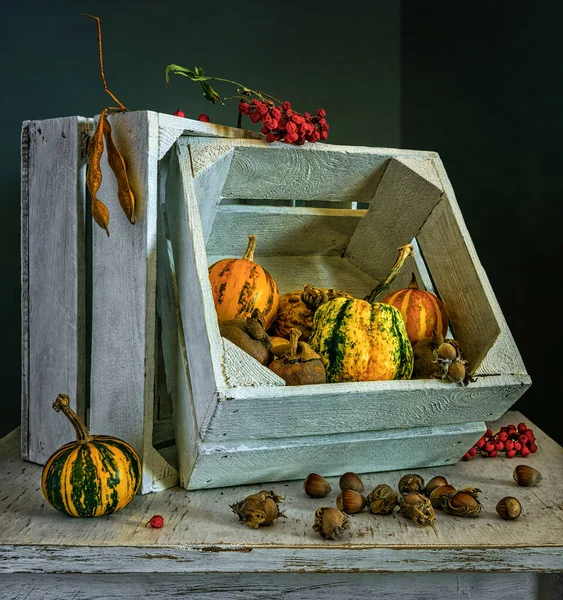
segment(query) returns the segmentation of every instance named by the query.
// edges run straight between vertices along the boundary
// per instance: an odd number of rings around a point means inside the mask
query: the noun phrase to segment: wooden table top
[[[325,499],[311,499],[303,493],[302,480],[196,491],[173,488],[158,493],[135,497],[131,504],[115,515],[94,519],[75,519],[57,512],[46,503],[39,487],[42,467],[20,459],[18,429],[0,440],[0,572],[155,573],[218,572],[329,572],[534,571],[563,571],[563,449],[519,412],[509,411],[497,422],[487,424],[496,432],[504,424],[526,422],[536,433],[538,452],[526,458],[507,459],[500,455],[492,459],[474,458],[448,467],[413,469],[427,480],[436,475],[444,475],[457,489],[470,486],[483,490],[479,498],[484,508],[478,518],[455,517],[436,511],[436,530],[417,527],[397,511],[389,516],[377,516],[366,511],[350,516],[351,529],[336,541],[322,539],[312,528],[316,508],[335,505],[339,478],[328,478],[334,489]],[[285,498],[281,506],[288,518],[277,520],[273,526],[250,529],[241,523],[229,505],[260,489],[272,490]],[[511,477],[516,464],[530,464],[544,475],[538,487],[519,487]],[[496,502],[504,496],[517,496],[523,507],[523,515],[515,521],[504,521],[495,513]],[[367,491],[384,482],[395,488],[405,470],[361,475]],[[166,520],[161,530],[146,527],[149,518],[158,513]]]

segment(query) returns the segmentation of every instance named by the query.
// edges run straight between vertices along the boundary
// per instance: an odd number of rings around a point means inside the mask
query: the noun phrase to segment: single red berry
[[[464,460],[470,460],[471,458],[471,456],[468,451],[463,457]]]
[[[204,122],[209,122],[210,120],[209,116],[203,113],[199,115],[198,120]]]
[[[260,114],[261,113],[259,113],[255,111],[250,114],[250,120],[254,123],[258,123],[261,119],[262,118]]]
[[[522,446],[522,444],[520,442],[516,441],[514,443],[514,450],[518,452],[521,450]]]
[[[502,426],[504,427],[501,427],[500,431],[502,431],[506,432],[508,428],[507,426]]]
[[[528,441],[528,439],[526,435],[521,434],[520,436],[519,434],[518,441],[523,445],[527,445]]]
[[[489,452],[489,457],[492,457],[490,458],[497,456],[497,451],[496,449]]]
[[[507,427],[509,429],[516,429],[516,426],[513,424],[508,424]]]
[[[238,106],[238,109],[240,113],[245,114],[249,114],[250,110],[250,106],[248,103],[244,102],[240,102]]]
[[[497,439],[503,442],[505,442],[507,439],[508,441],[508,433],[507,435],[506,431],[502,431],[498,434]]]
[[[496,440],[494,444],[497,451],[503,451],[505,447],[505,443],[499,440]]]
[[[526,446],[522,446],[521,450],[520,451],[521,456],[524,457],[528,456],[531,452],[529,448]]]
[[[158,515],[154,515],[150,520],[149,523],[151,527],[156,528],[160,528],[164,525],[164,520],[162,516]]]
[[[261,133],[265,135],[269,133],[270,132],[270,128],[266,126],[263,126],[260,131],[261,131]]]
[[[476,444],[476,447],[480,449],[484,447],[486,443],[485,439],[483,437],[479,439]]]
[[[527,427],[526,423],[522,422],[518,424],[518,429],[519,433],[521,433],[525,432],[528,427]]]
[[[528,439],[530,442],[534,442],[535,441],[535,437],[532,430],[528,428],[524,434]]]
[[[326,130],[322,130],[320,133],[320,139],[322,140],[326,140],[328,137],[328,132]]]
[[[488,452],[492,452],[494,449],[495,451],[495,444],[492,442],[490,441],[485,444],[485,451]]]
[[[485,438],[489,438],[492,437],[493,433],[491,429],[487,429],[484,435]]]
[[[506,457],[509,458],[514,458],[516,454],[516,451],[513,449],[511,449],[506,451]]]
[[[178,108],[173,114],[174,116],[178,116],[183,118],[185,117],[185,113],[180,109]]]
[[[472,457],[477,455],[477,449],[475,447],[471,447],[468,452]]]
[[[531,443],[530,443],[528,447],[531,453],[533,453],[537,451],[537,445],[533,442]]]
[[[514,443],[512,440],[508,440],[504,443],[505,445],[505,449],[506,451],[510,451],[514,449]]]
[[[290,109],[291,107],[291,103],[288,101],[284,101],[282,104],[282,109],[286,111]]]
[[[323,109],[318,109],[316,112],[318,116],[322,118],[326,117],[326,111]]]

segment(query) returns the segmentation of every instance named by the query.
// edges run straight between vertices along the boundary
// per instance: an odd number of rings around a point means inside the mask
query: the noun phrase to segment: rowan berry
[[[154,515],[149,521],[149,525],[154,528],[160,528],[164,525],[164,520],[162,516],[158,515]]]
[[[494,444],[496,450],[499,451],[503,451],[505,448],[505,443],[499,440],[496,440]]]
[[[497,439],[503,442],[505,442],[507,439],[508,441],[508,433],[507,435],[506,431],[502,431],[497,435]]]
[[[526,424],[527,423],[522,422],[520,423],[519,423],[517,428],[518,428],[519,433],[521,433],[525,432],[528,428]]]
[[[484,438],[485,437],[483,437],[479,439],[476,444],[477,448],[481,449],[482,448],[485,446],[486,442]]]
[[[489,457],[493,458],[494,457],[498,454],[497,450],[495,449],[490,452],[489,453]]]
[[[207,115],[203,113],[201,113],[198,118],[198,120],[204,122],[208,122],[210,121],[210,117]]]
[[[521,450],[522,446],[522,444],[520,442],[516,441],[514,443],[514,450],[518,452]]]
[[[520,449],[520,454],[522,457],[526,457],[527,456],[531,453],[530,449],[526,446],[522,446],[521,451]]]
[[[516,451],[513,449],[511,449],[506,451],[506,457],[509,458],[514,458],[516,454]]]
[[[514,442],[511,440],[507,440],[505,443],[505,449],[506,451],[510,451],[514,449]]]
[[[174,116],[178,116],[183,118],[185,117],[185,113],[180,109],[178,108],[173,114]]]
[[[471,447],[468,452],[472,457],[476,456],[477,452],[477,450],[475,447]]]
[[[533,442],[531,443],[530,443],[528,447],[531,453],[533,453],[537,451],[537,445]]]

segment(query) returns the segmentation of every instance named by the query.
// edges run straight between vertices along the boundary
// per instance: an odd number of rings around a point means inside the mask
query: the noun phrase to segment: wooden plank
[[[270,143],[258,140],[209,140],[204,141],[192,154],[195,176],[199,165],[208,165],[229,151],[234,150],[230,171],[223,192],[224,198],[270,200],[308,200],[343,203],[371,201],[389,159],[393,157],[432,157],[436,153],[381,148],[369,148],[316,143],[298,147],[276,142]]]
[[[225,388],[224,376],[221,369],[223,348],[208,275],[205,251],[197,201],[192,182],[192,173],[188,145],[185,140],[180,139],[171,157],[166,184],[166,210],[168,227],[172,244],[174,266],[189,368],[196,421],[200,432],[204,429],[215,407],[217,390]]]
[[[350,470],[358,473],[390,471],[449,465],[457,462],[485,431],[484,423],[471,423],[430,427],[412,427],[405,429],[297,437],[278,439],[241,440],[218,442],[203,442],[198,445],[198,457],[188,484],[187,490],[196,490],[255,483],[266,481],[302,480],[311,472],[320,472],[326,476],[336,476]]]
[[[156,306],[156,210],[157,184],[157,139],[158,125],[155,113],[140,111],[135,113],[115,114],[110,117],[113,137],[128,166],[128,173],[138,206],[135,225],[130,224],[117,201],[116,180],[108,165],[105,150],[102,161],[103,179],[99,194],[100,199],[106,202],[110,212],[109,239],[101,228],[93,226],[92,352],[90,426],[93,433],[113,435],[130,443],[141,456],[143,467],[142,494],[152,491],[153,478],[168,477],[168,473],[158,472],[152,461],[152,435],[155,373],[154,369]]]
[[[346,209],[342,210],[299,207],[281,207],[234,205],[225,205],[218,208],[213,228],[206,247],[208,254],[238,257],[244,254],[248,241],[248,236],[254,233],[257,237],[256,256],[319,255],[341,256],[360,221],[364,215],[365,211]]]
[[[387,168],[367,213],[357,228],[344,255],[350,262],[378,281],[384,280],[396,259],[398,247],[408,243],[416,236],[436,204],[440,201],[442,190],[397,159],[392,159]]]
[[[326,435],[425,426],[433,426],[496,419],[503,415],[525,391],[528,383],[526,378],[513,376],[483,377],[465,387],[435,379],[399,381],[360,382],[286,387],[282,388],[262,387],[229,389],[220,394],[216,411],[204,438],[206,443],[261,439],[286,439],[310,435]]]
[[[109,517],[94,519],[71,519],[48,507],[37,487],[42,467],[20,460],[18,430],[0,441],[0,476],[3,483],[0,506],[4,518],[0,536],[0,572],[140,573],[145,572],[179,573],[296,572],[464,572],[563,572],[563,512],[560,505],[563,494],[563,464],[561,447],[520,412],[508,411],[499,421],[486,423],[495,432],[503,425],[524,421],[536,432],[538,452],[526,458],[473,459],[442,467],[416,469],[425,480],[440,474],[458,488],[469,486],[479,487],[484,508],[478,519],[455,518],[439,512],[436,516],[436,531],[417,527],[398,513],[383,518],[364,512],[351,516],[351,529],[338,541],[324,541],[312,529],[313,515],[317,507],[334,505],[338,489],[338,477],[328,477],[333,489],[325,499],[311,499],[304,494],[301,480],[188,492],[178,487],[136,498],[125,509]],[[285,497],[282,506],[287,516],[271,527],[252,530],[238,522],[229,505],[260,489],[271,489]],[[528,464],[543,473],[543,481],[536,487],[517,487],[511,476],[516,464]],[[522,502],[523,514],[516,522],[500,520],[494,508],[500,497],[515,496]],[[362,474],[366,490],[384,482],[395,488],[404,471]],[[166,525],[158,531],[144,526],[153,514],[162,514]]]
[[[372,600],[376,589],[379,595],[404,600],[434,600],[439,597],[468,600],[489,597],[491,589],[495,589],[495,600],[536,600],[538,588],[552,587],[551,593],[542,595],[541,600],[561,600],[554,583],[562,582],[558,574],[514,573],[445,573],[437,574],[415,573],[286,573],[216,574],[211,578],[204,574],[167,574],[153,573],[131,574],[46,574],[14,573],[4,574],[0,586],[0,594],[4,600],[56,600],[66,597],[75,600],[92,600],[102,598],[121,600],[137,600],[141,598],[154,597],[164,600],[179,598],[196,598],[200,600],[214,600],[219,597],[235,600],[261,600],[266,596],[272,600],[316,600],[321,593],[324,598],[342,600],[348,598]]]
[[[22,319],[22,457],[43,465],[54,451],[74,437],[72,425],[51,409],[58,392],[68,393],[74,409],[84,418],[85,412],[85,179],[87,121],[82,116],[25,122],[22,131],[21,265],[22,277],[21,315]]]
[[[285,381],[280,377],[266,367],[261,364],[246,352],[228,340],[229,339],[222,338],[224,350],[222,365],[225,377],[226,384],[231,388],[265,386],[285,386]],[[215,416],[209,425],[212,426]]]

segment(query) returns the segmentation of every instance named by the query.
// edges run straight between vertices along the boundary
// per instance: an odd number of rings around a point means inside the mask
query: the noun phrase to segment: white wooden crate
[[[24,125],[22,228],[23,260],[23,457],[42,463],[54,449],[73,436],[51,409],[52,398],[66,389],[84,412],[86,378],[89,382],[89,424],[94,433],[117,434],[143,453],[144,493],[174,484],[177,473],[154,448],[156,360],[161,346],[172,403],[180,485],[192,489],[297,478],[316,470],[332,476],[347,470],[367,472],[455,463],[484,431],[484,421],[499,418],[531,383],[468,234],[442,163],[435,153],[316,144],[294,147],[251,139],[235,139],[241,132],[145,111],[111,116],[116,142],[128,163],[141,209],[136,225],[131,226],[114,201],[109,239],[95,226],[92,232],[92,276],[85,272],[84,155],[88,121],[77,117]],[[274,275],[282,293],[301,288],[305,280],[320,286],[334,286],[362,296],[387,272],[398,246],[414,240],[417,260],[405,266],[394,287],[405,286],[412,270],[445,301],[455,333],[472,364],[479,364],[477,381],[464,388],[433,380],[350,383],[293,388],[281,386],[273,374],[220,337],[207,276],[207,265],[224,256],[242,256],[250,232],[258,236],[256,259]],[[116,196],[113,181],[105,163],[101,199]],[[157,305],[162,325],[162,347],[155,333]],[[65,148],[43,151],[50,138]],[[368,211],[350,209],[351,203],[367,203]],[[41,157],[40,165],[29,164],[35,154]],[[91,316],[83,309],[91,297]],[[47,124],[54,129],[43,142]],[[85,330],[92,332],[87,351]],[[305,206],[289,206],[302,199]]]

